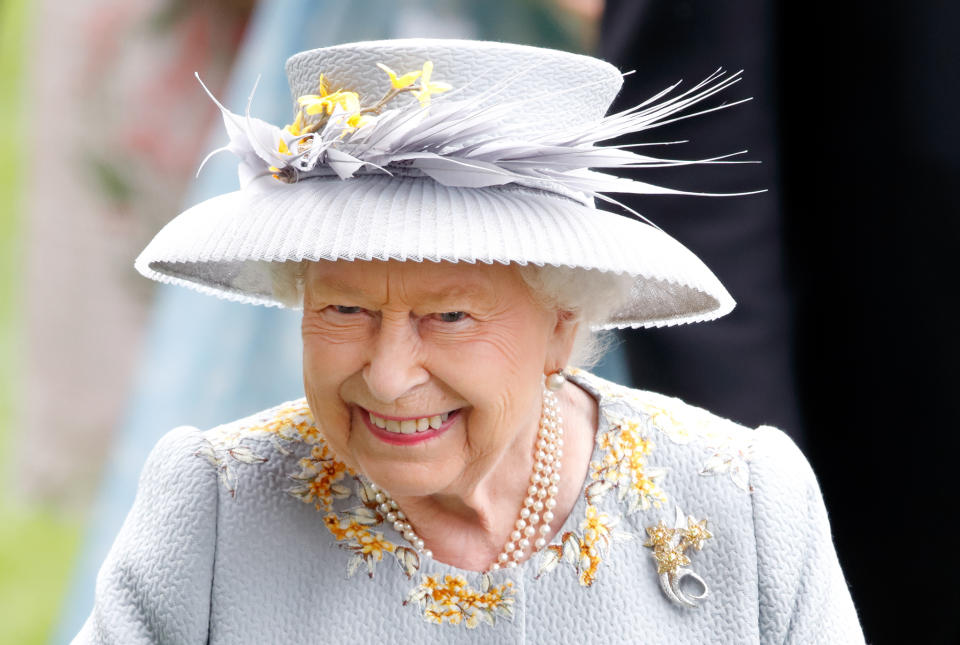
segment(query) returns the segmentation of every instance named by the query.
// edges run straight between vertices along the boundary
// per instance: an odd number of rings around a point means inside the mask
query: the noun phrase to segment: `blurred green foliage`
[[[28,51],[26,47],[30,16],[28,0],[0,0],[0,645],[46,645],[58,615],[80,536],[80,522],[41,508],[27,507],[10,496],[12,440],[22,361],[19,342],[22,322],[18,312],[22,296],[19,278],[22,274],[20,203],[23,197],[20,187],[25,175],[24,164],[29,163],[24,134],[26,122],[22,110],[23,72]]]

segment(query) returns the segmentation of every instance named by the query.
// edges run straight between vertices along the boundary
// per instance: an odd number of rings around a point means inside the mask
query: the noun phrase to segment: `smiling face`
[[[311,262],[306,274],[302,328],[304,351],[304,379],[307,401],[325,438],[338,457],[396,496],[461,495],[495,473],[528,475],[541,403],[541,376],[566,365],[576,324],[537,302],[514,266],[453,263],[357,262]]]

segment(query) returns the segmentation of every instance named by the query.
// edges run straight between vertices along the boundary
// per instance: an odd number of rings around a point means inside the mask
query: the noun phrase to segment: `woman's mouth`
[[[450,427],[458,415],[459,409],[439,414],[419,417],[394,417],[382,416],[368,410],[360,408],[362,419],[373,434],[386,442],[401,445],[407,445],[420,442],[436,436],[440,434]]]

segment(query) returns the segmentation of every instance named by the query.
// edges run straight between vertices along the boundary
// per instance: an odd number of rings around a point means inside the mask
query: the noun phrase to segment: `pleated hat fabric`
[[[692,252],[660,230],[633,218],[594,208],[590,197],[573,190],[543,188],[536,180],[479,186],[450,185],[408,167],[406,172],[363,171],[344,179],[332,172],[287,183],[263,173],[253,180],[241,178],[242,188],[191,207],[163,228],[136,260],[136,268],[147,277],[237,301],[283,307],[272,292],[270,263],[301,260],[358,261],[380,260],[535,264],[628,274],[634,278],[631,294],[600,327],[651,327],[708,320],[727,314],[735,304],[720,282]],[[390,91],[390,79],[376,68],[377,62],[403,73],[432,60],[435,78],[452,86],[458,100],[469,100],[481,110],[519,92],[529,98],[503,128],[514,140],[535,139],[546,125],[577,130],[602,118],[620,87],[621,75],[615,68],[598,59],[545,49],[489,42],[410,40],[350,44],[304,52],[289,59],[287,69],[294,99],[314,92],[321,72],[332,89],[348,88],[362,96],[380,96]],[[564,86],[581,90],[557,93]]]

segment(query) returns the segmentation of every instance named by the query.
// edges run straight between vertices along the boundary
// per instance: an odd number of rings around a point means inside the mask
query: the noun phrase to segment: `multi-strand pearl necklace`
[[[553,390],[559,389],[565,380],[561,374],[551,374],[547,379],[547,386],[543,388],[543,405],[535,448],[533,469],[527,494],[508,540],[497,558],[486,570],[491,571],[504,567],[516,567],[532,545],[531,555],[544,547],[550,534],[559,487],[563,440],[562,418],[559,414],[557,397]],[[419,552],[426,557],[432,557],[432,551],[426,548],[423,539],[418,535],[397,503],[387,493],[371,483],[378,509],[401,535]]]

